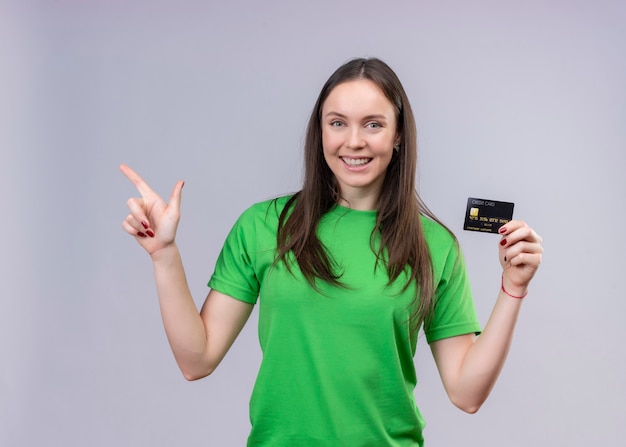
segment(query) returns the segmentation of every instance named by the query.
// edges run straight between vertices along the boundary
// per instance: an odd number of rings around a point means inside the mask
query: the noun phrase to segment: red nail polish
[[[146,232],[148,236],[153,237],[155,236],[154,232],[151,230],[147,230]]]
[[[141,223],[144,228],[144,229],[148,229],[149,227],[150,226],[146,223],[148,222],[142,221]]]
[[[146,234],[145,234],[142,232],[137,232],[137,235],[140,237],[145,238],[147,237]]]
[[[508,240],[504,239],[500,242],[501,247],[502,246],[506,245],[507,241]]]
[[[501,228],[497,231],[500,233],[501,233],[501,234],[506,232],[506,228],[504,227],[499,227]]]

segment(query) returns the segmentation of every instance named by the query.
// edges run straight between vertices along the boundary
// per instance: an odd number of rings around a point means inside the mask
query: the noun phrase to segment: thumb
[[[180,210],[180,206],[182,193],[182,189],[184,185],[184,181],[180,180],[182,181],[177,182],[172,191],[171,196],[170,194],[169,206],[177,210],[178,211]]]

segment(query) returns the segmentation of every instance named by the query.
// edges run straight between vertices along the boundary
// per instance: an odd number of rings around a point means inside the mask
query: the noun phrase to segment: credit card
[[[483,199],[473,198],[469,197],[467,203],[467,207],[465,217],[464,230],[492,233],[497,233],[500,228],[511,220],[513,216],[514,203]]]

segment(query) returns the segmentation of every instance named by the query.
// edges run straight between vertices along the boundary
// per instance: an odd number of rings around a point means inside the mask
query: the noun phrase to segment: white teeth
[[[342,158],[343,161],[350,166],[358,166],[363,165],[369,162],[371,160],[368,158],[352,159],[346,158]]]

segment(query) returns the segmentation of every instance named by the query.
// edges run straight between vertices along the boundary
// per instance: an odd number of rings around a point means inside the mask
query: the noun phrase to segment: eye
[[[365,126],[371,129],[377,129],[382,128],[382,125],[380,123],[376,122],[370,122]]]
[[[343,122],[342,122],[338,120],[334,120],[330,122],[330,126],[333,127],[340,127],[344,125]]]

